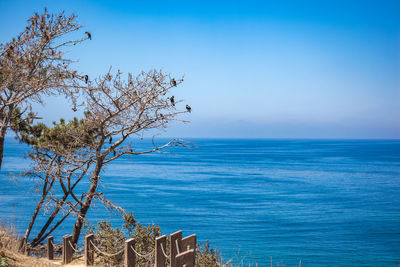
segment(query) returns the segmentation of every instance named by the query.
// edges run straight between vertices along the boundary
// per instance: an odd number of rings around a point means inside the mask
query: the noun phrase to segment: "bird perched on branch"
[[[85,34],[87,34],[88,39],[91,40],[92,40],[90,32],[87,32],[86,30]]]
[[[14,46],[12,45],[10,45],[8,51],[7,52],[7,56],[11,57],[13,55],[14,51]]]
[[[84,77],[86,85],[88,82],[88,77],[89,79],[88,75],[85,75]]]
[[[173,78],[172,78],[170,82],[171,84],[171,86],[175,87],[177,84],[176,80]]]
[[[173,95],[170,99],[171,104],[174,106],[175,106],[175,102],[174,97]]]
[[[191,107],[188,105],[186,105],[186,108],[187,112],[191,113]]]

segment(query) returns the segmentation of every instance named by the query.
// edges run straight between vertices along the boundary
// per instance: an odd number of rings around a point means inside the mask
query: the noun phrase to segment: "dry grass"
[[[11,267],[15,266],[16,267],[49,267],[60,266],[62,265],[58,262],[53,262],[46,260],[48,259],[30,257],[19,253],[3,249],[0,249],[0,265],[2,267],[10,266]],[[3,260],[3,264],[2,266],[2,262],[1,260]]]
[[[4,225],[0,223],[0,267],[49,267],[60,266],[60,263],[48,261],[47,259],[31,257],[22,254],[18,252],[20,242],[20,238],[16,234],[14,226],[5,227]]]
[[[6,250],[16,252],[18,251],[19,243],[19,239],[15,231],[15,227],[13,226],[6,227],[1,224],[0,222],[0,250]]]

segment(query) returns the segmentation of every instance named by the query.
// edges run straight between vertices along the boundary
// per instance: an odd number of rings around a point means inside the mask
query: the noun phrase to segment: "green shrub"
[[[208,239],[206,242],[199,242],[196,246],[196,262],[195,266],[198,267],[214,267],[221,266],[218,264],[219,260],[219,259],[215,249],[210,248],[210,245]]]
[[[7,258],[2,258],[4,257],[0,258],[0,267],[4,267],[8,266]]]
[[[87,228],[87,234],[94,234],[95,238],[94,242],[96,246],[102,251],[108,254],[114,254],[120,251],[123,247],[124,242],[125,238],[124,232],[119,228],[113,228],[111,222],[104,220],[102,220],[97,223],[97,226],[93,225]],[[123,258],[123,253],[118,253],[120,254],[111,257],[99,254],[96,258],[96,263],[101,264],[107,266],[113,266],[117,265],[122,262]]]
[[[130,238],[135,238],[135,251],[141,254],[145,255],[154,250],[155,239],[161,235],[160,227],[156,225],[149,225],[145,226],[137,222],[134,217],[132,212],[123,216],[123,223],[122,227],[113,228],[111,222],[106,220],[102,220],[97,223],[97,225],[85,226],[88,234],[93,233],[95,237],[95,244],[100,250],[109,254],[115,254],[124,249],[124,241]],[[119,266],[123,264],[123,253],[113,256],[102,255],[97,252],[96,263],[106,266]],[[151,256],[144,258],[140,257],[136,257],[136,266],[150,267],[154,265],[154,252]]]
[[[155,258],[154,255],[155,239],[162,235],[161,231],[159,226],[154,224],[148,225],[143,225],[136,221],[132,212],[123,216],[123,223],[122,227],[113,228],[111,222],[106,220],[102,220],[97,223],[97,225],[85,225],[88,234],[92,233],[95,237],[95,244],[100,250],[109,254],[115,254],[123,249],[125,240],[131,238],[135,238],[135,251],[143,255],[152,254],[147,257],[136,257],[136,266],[145,267],[153,267]],[[221,266],[217,263],[219,259],[215,250],[211,248],[209,242],[197,243],[196,254],[196,267],[214,267]],[[121,266],[123,263],[123,252],[115,256],[108,256],[97,253],[96,260],[96,265],[113,266]],[[166,253],[169,254],[169,246],[167,246]],[[169,242],[169,237],[167,237],[167,245]]]

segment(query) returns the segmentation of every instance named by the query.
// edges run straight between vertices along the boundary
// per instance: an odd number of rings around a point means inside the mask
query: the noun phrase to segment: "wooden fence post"
[[[94,263],[94,248],[92,244],[93,241],[94,243],[94,234],[89,234],[85,236],[85,262],[86,266],[92,266]]]
[[[186,237],[182,239],[182,250],[181,252],[192,249],[195,250],[196,250],[196,234],[192,234],[192,235]]]
[[[178,251],[181,252],[181,245],[182,235],[182,231],[178,231],[170,235],[170,267],[177,267],[176,262],[176,256],[178,255]]]
[[[53,236],[49,236],[51,237],[48,237],[47,242],[47,256],[49,260],[53,260],[54,258],[54,247]]]
[[[134,237],[125,241],[124,256],[124,267],[135,267],[136,255],[132,248],[130,247],[133,247],[134,249],[135,243]]]
[[[164,235],[155,239],[155,267],[165,267],[166,265],[166,258],[163,252],[163,249],[166,254],[166,243],[167,237],[168,236]],[[161,247],[162,245],[162,249]]]
[[[27,256],[31,256],[31,247],[28,245],[26,245],[25,249],[25,253]]]
[[[72,242],[72,235],[67,235],[65,239],[66,240],[65,255],[66,253],[65,262],[66,264],[70,263],[72,261],[73,253],[73,247],[71,246]]]
[[[70,244],[72,240],[72,235],[67,235],[63,236],[63,264],[67,264],[71,262],[72,260],[73,251],[71,250],[73,249]]]
[[[62,263],[65,264],[66,262],[65,258],[66,256],[66,251],[65,253],[66,245],[66,237],[69,235],[65,235],[64,237],[63,235],[62,242]]]
[[[191,250],[188,250],[178,254],[176,257],[176,267],[194,267],[195,261],[195,254],[194,249],[189,249]]]

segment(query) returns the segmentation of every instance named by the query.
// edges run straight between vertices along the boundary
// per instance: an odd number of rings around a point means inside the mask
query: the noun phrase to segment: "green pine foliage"
[[[20,141],[25,143],[36,149],[50,150],[60,155],[77,152],[80,149],[93,147],[96,143],[98,135],[96,129],[90,126],[88,122],[89,112],[85,112],[85,118],[81,119],[75,118],[67,122],[64,119],[60,119],[59,122],[53,122],[53,126],[48,126],[43,123],[32,125],[26,122],[28,120],[19,119],[20,114],[16,114],[16,118],[15,131],[19,133],[18,137]]]

